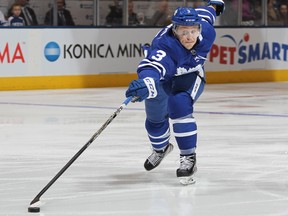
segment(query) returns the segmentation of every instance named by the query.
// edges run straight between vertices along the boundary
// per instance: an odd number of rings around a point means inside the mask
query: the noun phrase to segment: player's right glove
[[[146,99],[153,98],[155,98],[157,95],[157,91],[156,84],[159,83],[152,78],[148,77],[147,77],[143,79],[141,79],[133,80],[130,84],[126,92],[126,97],[130,97],[131,96],[138,99],[134,100],[140,102]]]
[[[224,12],[225,8],[225,4],[223,0],[208,0],[207,6],[212,5],[216,7],[216,15],[218,16],[222,14]]]

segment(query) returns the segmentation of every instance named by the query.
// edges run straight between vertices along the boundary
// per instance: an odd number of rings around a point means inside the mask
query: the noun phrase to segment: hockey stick
[[[112,121],[121,111],[130,101],[135,102],[133,101],[137,100],[137,97],[128,97],[121,105],[108,119],[101,127],[90,139],[67,163],[54,177],[37,195],[30,203],[30,207],[28,209],[29,212],[39,212],[40,210],[39,206],[37,204],[40,200],[40,198],[53,184],[70,166],[92,143],[101,133]]]

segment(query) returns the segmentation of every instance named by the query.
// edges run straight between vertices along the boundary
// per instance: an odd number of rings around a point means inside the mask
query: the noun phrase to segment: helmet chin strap
[[[176,34],[176,29],[178,26],[179,25],[173,24],[172,27],[173,33]]]
[[[177,34],[176,31],[177,26],[173,24],[172,29],[173,34],[178,40],[179,38]]]

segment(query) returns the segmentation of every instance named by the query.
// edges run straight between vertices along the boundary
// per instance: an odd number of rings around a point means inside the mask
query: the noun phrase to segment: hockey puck
[[[32,206],[28,207],[28,212],[34,213],[39,212],[40,212],[40,207],[30,207]]]

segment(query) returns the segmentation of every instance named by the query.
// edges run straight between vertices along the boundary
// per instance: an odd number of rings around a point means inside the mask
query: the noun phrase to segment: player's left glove
[[[130,97],[131,96],[136,98],[137,97],[138,99],[134,101],[136,101],[140,102],[146,99],[153,98],[155,98],[157,95],[157,91],[156,84],[159,83],[152,78],[148,77],[147,77],[143,79],[141,79],[133,80],[130,84],[126,92],[126,97]]]
[[[215,11],[216,9],[216,15],[218,16],[220,15],[224,12],[225,8],[225,4],[223,0],[208,0],[207,6],[212,5],[216,7]]]

